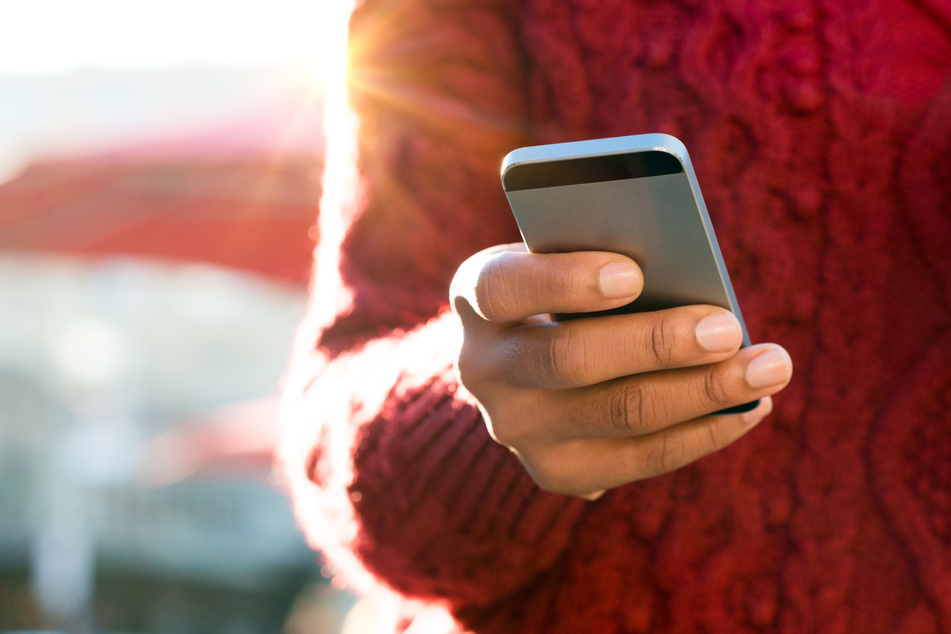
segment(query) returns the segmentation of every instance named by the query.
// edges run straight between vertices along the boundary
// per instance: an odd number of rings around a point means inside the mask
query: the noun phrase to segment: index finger
[[[516,244],[491,248],[476,254],[463,263],[455,277],[450,291],[454,307],[459,300],[464,300],[483,318],[492,322],[518,322],[538,314],[592,312],[620,307],[634,300],[643,289],[643,276],[636,262],[622,255],[602,252],[581,252],[550,254],[533,254],[526,251],[524,245]]]

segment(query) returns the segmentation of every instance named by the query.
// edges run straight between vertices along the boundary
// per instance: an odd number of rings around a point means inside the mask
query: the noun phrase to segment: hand
[[[457,365],[462,385],[478,400],[491,436],[516,454],[539,486],[549,491],[594,498],[606,489],[675,470],[740,438],[772,410],[770,395],[782,390],[791,379],[792,363],[786,350],[772,343],[740,348],[742,337],[738,320],[728,311],[714,306],[696,305],[645,313],[552,321],[549,314],[589,312],[614,308],[631,302],[643,288],[642,272],[632,260],[617,254],[593,252],[558,254],[529,254],[521,244],[496,247],[478,253],[461,265],[452,283],[451,300],[463,326],[464,338]],[[745,414],[711,415],[719,410],[761,399],[759,407]]]

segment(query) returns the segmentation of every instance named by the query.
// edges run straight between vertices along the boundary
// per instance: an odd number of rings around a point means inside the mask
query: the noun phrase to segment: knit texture
[[[326,330],[302,329],[301,350],[291,374],[284,462],[304,529],[349,578],[383,585],[446,607],[462,628],[480,632],[951,632],[951,189],[951,3],[944,0],[775,3],[523,0],[365,0],[353,17],[353,104],[360,115],[360,173],[365,189],[351,210],[321,209],[353,219],[341,250],[339,283],[352,292],[353,304]],[[785,345],[797,365],[794,382],[776,398],[776,412],[740,443],[673,474],[617,488],[590,504],[537,491],[512,455],[492,443],[471,398],[457,386],[450,364],[460,336],[451,313],[430,321],[445,306],[448,284],[458,264],[478,248],[519,239],[497,180],[501,157],[519,145],[650,132],[674,134],[688,146],[751,336]]]

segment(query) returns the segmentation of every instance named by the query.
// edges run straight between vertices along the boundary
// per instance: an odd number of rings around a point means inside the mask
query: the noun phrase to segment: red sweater
[[[314,300],[288,383],[288,426],[282,455],[302,526],[349,580],[378,583],[449,610],[461,628],[479,632],[951,632],[951,97],[951,2],[944,0],[750,2],[593,0],[365,0],[351,20],[353,105],[360,117],[358,183],[343,200],[325,199]],[[798,372],[768,420],[734,446],[675,473],[618,488],[592,503],[539,491],[510,453],[490,440],[473,400],[458,387],[451,363],[460,333],[446,306],[449,281],[459,263],[478,248],[519,239],[497,178],[502,155],[520,145],[651,132],[673,133],[688,146],[753,340],[778,342],[790,351]],[[325,187],[345,183],[330,171]]]

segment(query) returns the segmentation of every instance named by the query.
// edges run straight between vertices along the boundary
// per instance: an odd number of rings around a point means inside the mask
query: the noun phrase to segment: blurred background
[[[314,0],[0,0],[0,631],[127,632],[275,632],[328,634],[360,628],[345,621],[353,602],[300,537],[272,457],[280,386],[295,329],[305,309],[322,171],[321,82],[330,30]]]

